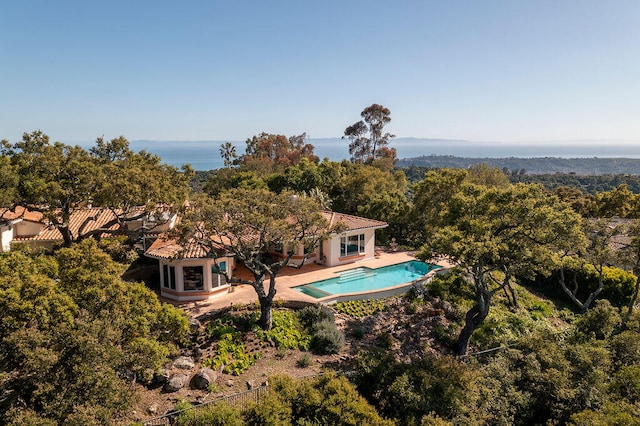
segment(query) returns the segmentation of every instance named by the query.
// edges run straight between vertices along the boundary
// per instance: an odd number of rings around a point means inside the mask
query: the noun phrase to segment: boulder
[[[190,370],[194,368],[195,367],[195,363],[192,357],[183,356],[179,356],[181,357],[176,358],[173,364],[175,368],[177,368],[185,370]]]
[[[207,389],[210,384],[215,382],[217,378],[215,371],[210,368],[201,368],[196,374],[193,379],[193,387],[202,390]]]
[[[150,405],[147,410],[150,415],[154,415],[158,413],[158,404],[156,403],[154,403]]]
[[[159,385],[163,385],[168,382],[169,379],[171,375],[168,369],[163,368],[159,370],[161,371],[156,372],[153,377],[153,381]]]
[[[181,373],[174,373],[165,384],[163,388],[166,392],[175,392],[183,388],[186,384],[188,380],[188,375]]]
[[[193,318],[189,318],[188,323],[189,321],[189,326],[191,333],[196,333],[200,330],[201,326],[201,322],[197,319]]]
[[[195,359],[201,359],[203,356],[203,352],[201,348],[197,347],[194,350],[193,348],[192,354]]]

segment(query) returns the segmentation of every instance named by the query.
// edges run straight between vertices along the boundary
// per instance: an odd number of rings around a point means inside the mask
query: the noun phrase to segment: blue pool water
[[[320,298],[332,295],[353,293],[371,291],[395,286],[401,284],[410,282],[422,277],[432,270],[440,268],[440,266],[417,261],[410,261],[399,264],[373,269],[365,267],[361,267],[349,270],[339,273],[337,277],[300,286],[294,288],[303,293],[316,298]]]

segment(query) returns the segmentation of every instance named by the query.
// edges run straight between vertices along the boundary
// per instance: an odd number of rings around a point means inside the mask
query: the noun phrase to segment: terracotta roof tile
[[[195,238],[188,241],[184,247],[179,244],[176,240],[161,236],[148,248],[145,254],[150,257],[155,258],[169,259],[178,258],[188,258],[192,259],[209,257],[209,248],[197,242]],[[386,222],[340,213],[324,211],[323,214],[330,224],[334,225],[340,222],[345,224],[348,231],[383,228],[389,225]],[[255,236],[247,235],[241,236],[245,242],[255,238]]]
[[[366,229],[377,229],[389,226],[386,222],[375,220],[347,214],[327,211],[324,211],[323,214],[330,224],[332,226],[340,222],[346,225],[348,231],[352,231]]]
[[[89,208],[74,211],[71,216],[69,223],[70,229],[74,237],[77,236],[80,229],[84,223],[83,233],[90,232],[103,227],[109,222],[116,218],[115,214],[111,210],[107,210],[100,208]],[[15,237],[15,241],[62,241],[62,235],[56,227],[50,224],[44,223],[49,226],[43,231],[36,235],[32,236]],[[115,224],[107,229],[113,231],[118,229],[119,225]],[[38,221],[43,222],[42,218]]]
[[[147,250],[145,254],[149,257],[167,259],[172,259],[177,257],[191,259],[205,258],[210,257],[210,248],[202,244],[197,242],[195,238],[190,239],[184,246],[178,243],[176,239],[171,239],[165,236],[161,236],[153,242],[153,243]],[[222,251],[223,247],[218,246]]]
[[[41,222],[43,217],[42,213],[38,212],[30,211],[23,207],[17,206],[13,211],[7,208],[0,209],[0,221],[12,221],[18,219],[22,219],[27,221],[36,222]]]

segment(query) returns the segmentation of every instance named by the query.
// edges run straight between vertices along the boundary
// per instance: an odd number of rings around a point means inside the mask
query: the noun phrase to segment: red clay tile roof
[[[347,214],[327,211],[323,211],[323,214],[330,224],[330,226],[333,226],[340,222],[346,225],[348,231],[367,229],[377,229],[389,226],[386,222],[375,220]]]
[[[180,244],[174,239],[167,238],[166,236],[162,236],[155,240],[145,253],[146,256],[160,259],[168,259],[179,258],[194,259],[212,257],[208,254],[210,253],[210,248],[202,244],[197,242],[195,238],[189,240],[184,246]],[[219,246],[220,250],[225,249],[221,246]]]
[[[87,221],[82,233],[90,232],[103,227],[109,222],[116,218],[115,214],[110,210],[99,208],[88,208],[74,211],[71,216],[69,225],[73,236],[77,236],[81,226]],[[26,236],[16,237],[14,241],[62,241],[62,235],[57,228],[49,224],[45,230],[34,236]],[[119,224],[114,224],[107,229],[114,231],[119,228]],[[43,222],[42,216],[38,222]]]
[[[0,209],[0,221],[11,221],[21,219],[28,221],[35,222],[41,222],[43,217],[42,213],[30,211],[23,207],[18,206],[13,211],[7,208]]]
[[[199,243],[194,239],[188,241],[184,247],[175,240],[160,236],[148,249],[145,254],[149,257],[166,259],[183,258],[192,259],[209,257],[209,248]],[[348,231],[368,229],[379,229],[389,225],[385,222],[379,221],[346,214],[327,211],[323,211],[323,214],[331,226],[340,222],[345,224]],[[244,238],[250,238],[248,235]]]

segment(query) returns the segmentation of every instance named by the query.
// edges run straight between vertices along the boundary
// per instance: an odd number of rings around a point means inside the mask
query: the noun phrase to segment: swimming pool
[[[298,291],[315,298],[322,298],[334,295],[365,292],[378,290],[396,286],[402,284],[411,282],[422,277],[431,271],[440,268],[440,266],[414,260],[398,264],[374,269],[366,267],[360,267],[342,272],[338,273],[337,277],[311,283],[300,286],[294,287]]]

